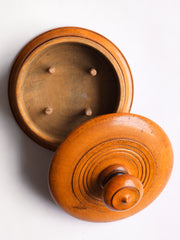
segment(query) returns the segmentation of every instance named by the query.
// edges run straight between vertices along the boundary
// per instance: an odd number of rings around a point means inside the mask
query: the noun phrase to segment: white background
[[[163,240],[180,239],[180,155],[180,112],[179,108],[180,70],[180,0],[103,0],[73,0],[69,1],[53,0],[0,0],[0,238],[4,240],[55,239],[91,240],[96,239],[108,240],[113,239]],[[161,195],[149,206],[138,214],[124,220],[110,223],[94,223],[84,222],[68,215],[54,204],[48,192],[47,181],[48,167],[52,157],[53,153],[39,146],[26,136],[15,122],[9,107],[7,95],[8,78],[12,62],[19,51],[27,42],[37,35],[49,29],[63,26],[76,26],[88,28],[103,34],[115,43],[121,50],[129,62],[134,78],[135,92],[132,112],[140,114],[150,118],[162,126],[168,135],[172,143],[174,151],[174,167],[170,181]]]

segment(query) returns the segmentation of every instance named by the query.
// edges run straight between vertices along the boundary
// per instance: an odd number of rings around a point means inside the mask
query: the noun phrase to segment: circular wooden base
[[[128,65],[124,57],[118,49],[109,40],[102,36],[89,30],[78,28],[71,27],[67,28],[61,28],[52,30],[42,34],[27,44],[19,54],[13,66],[10,77],[9,88],[9,98],[11,107],[17,121],[21,127],[30,137],[43,146],[54,151],[70,132],[82,123],[96,116],[109,113],[118,112],[129,112],[132,103],[133,95],[133,86],[131,73]]]
[[[173,161],[173,155],[171,145],[167,136],[160,127],[149,119],[137,115],[129,114],[116,114],[118,113],[101,116],[93,119],[83,124],[71,133],[61,145],[56,152],[51,165],[49,176],[50,188],[53,196],[57,203],[66,211],[74,216],[84,220],[99,222],[103,222],[116,220],[124,218],[134,214],[141,210],[153,201],[163,189],[170,175]],[[106,184],[107,179],[112,179],[109,174],[109,171],[117,175],[118,171],[126,173],[120,181],[117,179],[118,186],[113,184],[116,183],[116,176],[113,181],[114,183],[110,182]],[[101,177],[107,174],[105,184],[107,186],[109,193],[103,193],[102,182]],[[115,209],[124,209],[124,211],[113,211],[106,206],[107,201],[111,207],[115,204]],[[106,204],[102,201],[106,197]],[[136,180],[132,183],[134,176]],[[117,202],[121,199],[120,203]]]

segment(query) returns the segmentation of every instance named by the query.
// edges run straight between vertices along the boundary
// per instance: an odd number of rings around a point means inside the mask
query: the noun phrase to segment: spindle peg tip
[[[93,77],[97,75],[97,70],[95,68],[91,68],[89,71],[91,75],[92,77],[93,75]]]
[[[51,115],[53,112],[53,108],[51,107],[46,107],[44,111],[45,114],[47,115]]]
[[[48,71],[50,74],[54,74],[56,69],[54,68],[56,67],[49,67]]]
[[[89,107],[85,109],[85,115],[88,116],[92,116],[92,109]]]

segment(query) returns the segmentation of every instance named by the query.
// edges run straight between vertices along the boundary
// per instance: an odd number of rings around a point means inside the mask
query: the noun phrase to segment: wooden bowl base
[[[61,43],[49,47],[40,52],[31,62],[24,67],[21,81],[20,104],[24,117],[31,124],[31,128],[37,129],[40,135],[45,136],[48,141],[58,142],[63,141],[68,134],[75,128],[87,120],[96,116],[113,112],[116,112],[119,100],[119,89],[117,75],[112,65],[103,55],[93,48],[86,45],[75,43]],[[97,71],[97,76],[92,76],[89,71],[93,66]],[[88,108],[92,108],[92,116],[87,116],[84,111]],[[47,107],[54,109],[50,114],[44,114]],[[47,71],[50,67],[55,69],[55,72],[51,74]]]
[[[117,112],[129,112],[132,103],[133,93],[132,77],[128,65],[120,51],[108,40],[98,34],[85,29],[75,28],[60,28],[45,33],[39,36],[28,43],[18,56],[13,66],[10,78],[9,89],[9,96],[11,107],[18,123],[26,133],[38,143],[54,151],[71,131],[84,122],[99,115]]]

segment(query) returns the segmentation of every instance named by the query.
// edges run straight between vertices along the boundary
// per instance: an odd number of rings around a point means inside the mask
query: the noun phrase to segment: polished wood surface
[[[128,170],[126,170],[123,166],[119,165],[113,165],[108,167],[100,173],[99,178],[99,184],[101,187],[103,191],[102,192],[102,198],[104,202],[105,205],[110,209],[116,211],[121,211],[129,209],[133,207],[139,202],[142,197],[143,193],[143,186],[140,180],[137,178],[133,176],[128,174]]]
[[[18,123],[28,136],[41,145],[55,151],[59,145],[52,162],[49,174],[49,185],[54,199],[65,211],[78,218],[89,221],[102,222],[118,220],[132,215],[143,209],[157,197],[166,185],[171,172],[173,161],[173,153],[169,139],[162,129],[152,121],[141,116],[128,113],[131,108],[133,97],[133,84],[131,72],[127,62],[123,55],[115,45],[104,37],[90,30],[73,27],[65,27],[52,30],[44,33],[35,38],[24,47],[17,57],[12,68],[9,84],[9,100],[14,115]]]
[[[127,174],[123,174],[119,175],[117,174],[110,179],[109,179],[103,187],[102,198],[106,206],[111,209],[115,211],[120,211],[127,210],[133,207],[139,202],[142,197],[143,193],[143,187],[141,181],[137,178],[131,175]]]
[[[158,196],[165,186],[169,178],[171,172],[173,161],[173,154],[171,144],[165,132],[154,122],[144,117],[137,115],[125,113],[117,113],[97,117],[83,124],[72,132],[60,146],[56,152],[51,165],[49,175],[49,185],[53,196],[56,202],[66,211],[70,214],[78,218],[89,221],[101,222],[112,221],[128,217],[138,212],[144,208],[154,200]]]
[[[80,28],[72,27],[65,27],[52,30],[44,33],[35,38],[24,47],[17,57],[12,68],[9,85],[9,98],[11,107],[15,117],[21,128],[34,140],[43,146],[52,150],[56,150],[59,145],[71,131],[84,122],[99,115],[116,112],[129,112],[131,107],[133,96],[133,85],[131,72],[127,62],[122,54],[114,44],[104,37],[92,31]]]

